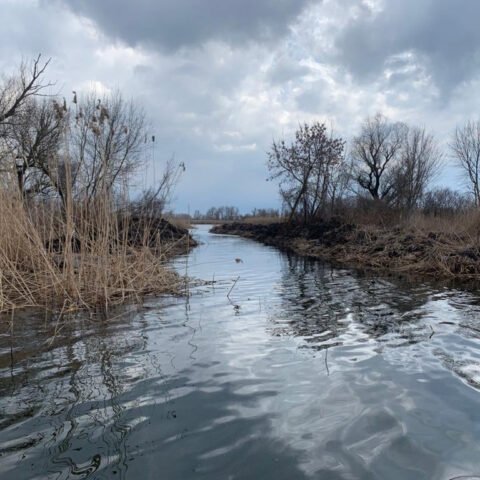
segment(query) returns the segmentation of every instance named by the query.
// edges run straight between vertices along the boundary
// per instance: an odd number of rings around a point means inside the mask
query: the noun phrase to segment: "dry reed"
[[[135,238],[132,242],[132,217],[128,214],[119,215],[108,195],[86,205],[75,205],[70,201],[65,209],[54,203],[28,202],[22,198],[17,189],[4,187],[0,191],[0,313],[30,307],[41,307],[53,312],[72,312],[80,309],[95,310],[99,308],[103,310],[128,300],[139,301],[147,294],[180,293],[184,280],[167,267],[166,261],[175,243],[162,241],[153,221],[147,216],[145,221],[135,223]]]

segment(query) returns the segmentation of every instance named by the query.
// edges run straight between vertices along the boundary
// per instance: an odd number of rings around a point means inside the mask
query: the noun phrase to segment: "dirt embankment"
[[[472,237],[436,232],[424,232],[411,229],[363,227],[345,223],[337,219],[333,219],[312,225],[305,226],[276,223],[265,225],[238,223],[225,224],[213,227],[210,232],[220,234],[231,234],[253,239],[263,243],[302,255],[331,261],[353,267],[370,268],[399,273],[434,277],[439,279],[480,280],[480,242]]]
[[[161,245],[174,254],[186,253],[189,249],[198,245],[187,229],[176,225],[163,218],[155,219],[147,219],[135,216],[130,219],[127,225],[126,237],[128,245],[133,247],[148,246],[152,248]]]

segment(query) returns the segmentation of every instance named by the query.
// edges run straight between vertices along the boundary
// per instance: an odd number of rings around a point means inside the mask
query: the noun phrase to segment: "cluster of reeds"
[[[139,220],[139,215],[132,216],[127,209],[119,209],[107,195],[81,205],[70,200],[65,207],[54,201],[27,201],[16,188],[4,187],[0,188],[0,313],[27,307],[41,307],[51,311],[71,312],[81,309],[96,310],[105,309],[128,300],[141,301],[145,295],[180,292],[183,280],[166,266],[166,260],[175,243],[163,241],[154,216],[146,215]]]

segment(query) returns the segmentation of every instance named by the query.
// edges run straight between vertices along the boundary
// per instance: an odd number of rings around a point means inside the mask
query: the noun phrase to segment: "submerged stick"
[[[327,374],[328,377],[330,374],[330,373],[328,365],[328,348],[326,348],[325,359],[325,363]]]
[[[234,282],[227,295],[227,299],[228,297],[230,300],[230,295],[233,289],[240,278],[240,276],[238,276],[236,280]]]

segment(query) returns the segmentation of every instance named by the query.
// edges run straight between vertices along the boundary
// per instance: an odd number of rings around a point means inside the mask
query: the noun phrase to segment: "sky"
[[[267,181],[266,157],[273,139],[290,138],[301,122],[324,121],[347,140],[357,133],[365,117],[380,112],[393,120],[426,127],[446,150],[454,128],[469,119],[476,119],[480,110],[480,0],[0,0],[0,69],[5,74],[15,70],[22,59],[31,59],[40,53],[51,60],[46,78],[55,82],[55,92],[68,97],[72,90],[106,93],[118,90],[144,107],[156,141],[148,155],[149,169],[138,175],[137,188],[154,185],[164,164],[172,157],[186,166],[171,205],[178,212],[206,211],[210,206],[233,205],[248,213],[253,208],[279,207],[277,185]],[[435,184],[461,188],[463,180],[447,154]]]

